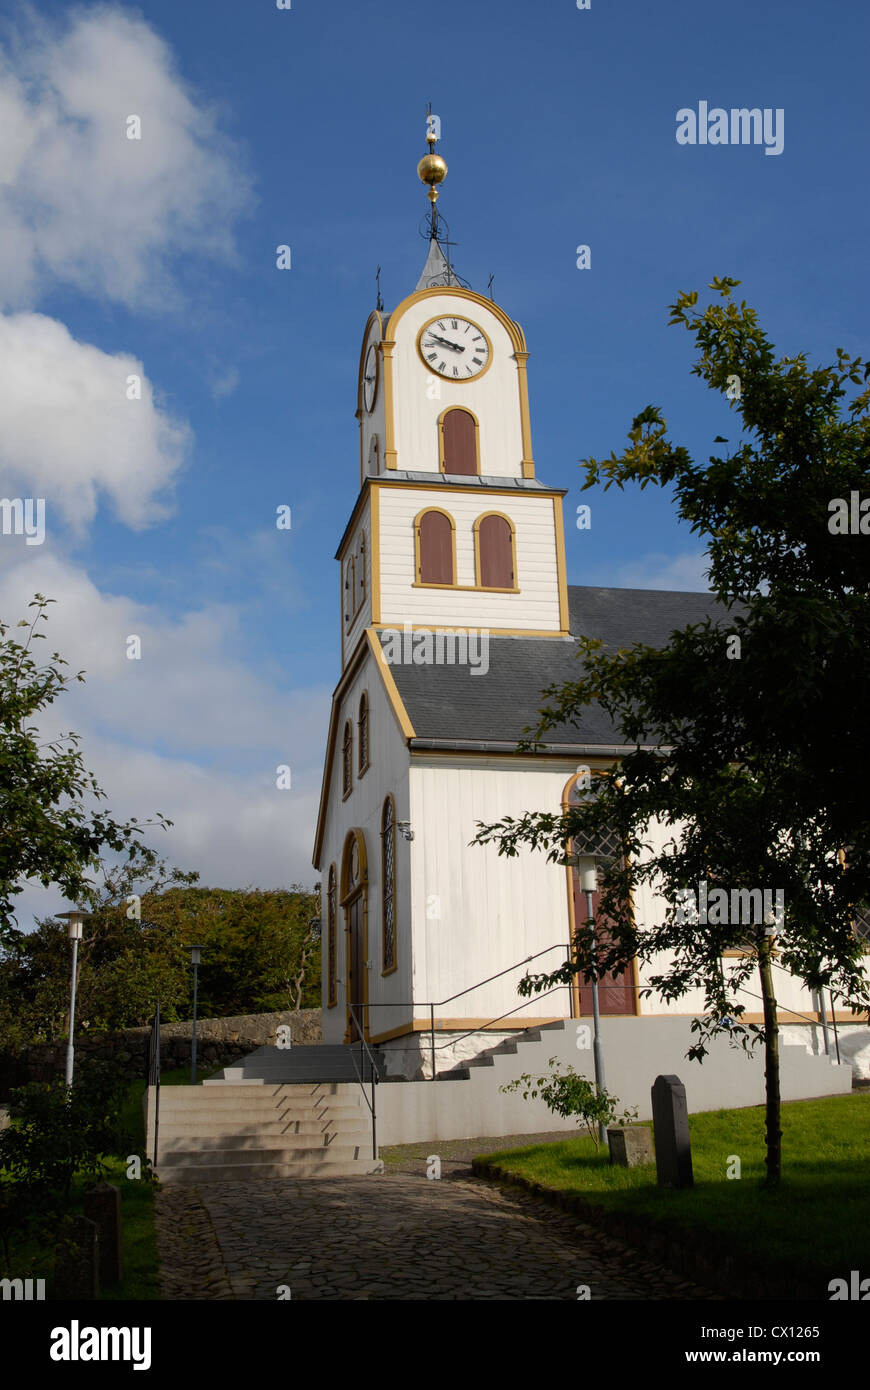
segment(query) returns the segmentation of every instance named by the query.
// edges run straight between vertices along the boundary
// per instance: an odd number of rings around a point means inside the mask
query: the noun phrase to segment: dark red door
[[[636,1014],[636,992],[634,988],[633,972],[630,968],[618,976],[606,971],[598,980],[599,1010],[601,1015]],[[575,927],[581,931],[588,931],[586,894],[580,889],[578,873],[576,867],[572,873],[573,880]],[[596,938],[600,945],[610,940],[607,921],[599,916],[600,893],[595,891],[592,895],[592,905],[595,922]],[[580,978],[580,1016],[587,1017],[593,1015],[593,989],[591,981],[587,984]]]

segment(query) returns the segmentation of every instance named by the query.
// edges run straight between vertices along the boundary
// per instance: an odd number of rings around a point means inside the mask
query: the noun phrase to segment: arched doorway
[[[355,829],[348,832],[343,849],[341,871],[341,904],[345,920],[345,992],[347,1021],[345,1042],[355,1042],[362,1034],[368,1036],[368,1023],[366,1013],[368,991],[367,972],[365,966],[367,947],[368,886],[367,861],[364,836],[361,830]]]
[[[637,1015],[637,977],[636,962],[632,961],[631,965],[621,976],[608,971],[601,974],[598,981],[599,1009],[601,1015]],[[568,867],[569,883],[569,916],[572,932],[572,942],[577,930],[587,929],[588,916],[586,896],[580,885],[577,864]],[[576,975],[572,987],[574,1013],[578,1017],[591,1017],[593,1013],[593,984]],[[621,848],[614,834],[606,834],[593,846],[573,844],[574,853],[593,853],[602,859],[615,858],[621,856]],[[563,792],[563,810],[580,803],[586,795],[584,774],[574,774]],[[609,938],[608,921],[600,913],[601,892],[597,891],[591,895],[597,942],[604,944]]]

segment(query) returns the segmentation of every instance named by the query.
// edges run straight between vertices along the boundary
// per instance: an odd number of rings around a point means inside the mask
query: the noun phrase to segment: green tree
[[[731,299],[735,280],[717,278],[710,286],[720,297],[698,312],[696,291],[679,295],[669,320],[693,333],[700,353],[692,372],[728,399],[746,434],[729,453],[699,464],[670,440],[661,410],[650,405],[634,419],[625,452],[585,462],[585,485],[673,487],[679,515],[707,545],[711,588],[722,606],[716,616],[672,634],[667,647],[606,651],[598,640],[581,638],[579,679],[547,690],[538,725],[521,747],[538,747],[548,729],[578,721],[591,703],[604,708],[630,753],[590,783],[587,799],[560,816],[537,812],[479,827],[476,839],[512,856],[522,846],[541,849],[556,863],[615,829],[625,852],[605,873],[601,905],[611,933],[594,954],[588,931],[578,930],[576,961],[549,975],[529,976],[520,987],[528,994],[597,970],[624,971],[633,957],[651,965],[650,988],[671,1002],[695,987],[703,989],[707,1014],[696,1021],[690,1056],[702,1060],[711,1035],[726,1023],[734,1043],[749,1049],[761,1040],[765,1048],[767,1184],[781,1180],[779,1063],[774,964],[794,973],[811,989],[831,988],[856,1012],[870,1005],[855,917],[870,899],[870,813],[859,769],[870,766],[870,551],[870,514],[857,535],[842,531],[842,511],[870,497],[870,368],[839,349],[835,366],[811,368],[805,354],[777,358],[752,309]],[[698,921],[683,895],[705,881],[712,887],[782,889],[785,909],[777,922]],[[644,884],[658,889],[666,904],[659,921],[637,926],[629,902]],[[757,973],[765,1025],[744,1024],[738,992]],[[670,831],[663,845],[649,835],[655,821]],[[745,956],[722,963],[728,949],[745,949]]]
[[[84,681],[82,671],[73,676],[62,671],[67,663],[56,651],[47,665],[39,665],[34,655],[34,644],[46,637],[37,627],[47,621],[49,599],[37,594],[28,606],[36,611],[31,619],[21,619],[17,626],[28,630],[23,643],[11,636],[9,625],[0,621],[0,942],[8,941],[17,930],[13,899],[22,892],[27,879],[57,888],[71,902],[96,904],[99,890],[91,877],[105,851],[129,855],[146,850],[138,837],[145,826],[156,823],[165,828],[171,823],[158,813],[154,821],[117,822],[97,804],[106,797],[93,775],[85,769],[77,734],[71,732],[42,743],[38,727],[30,722],[55,701],[73,681]]]

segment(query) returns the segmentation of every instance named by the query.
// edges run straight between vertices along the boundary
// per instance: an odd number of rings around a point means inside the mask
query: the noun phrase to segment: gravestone
[[[651,1164],[654,1160],[652,1133],[646,1126],[615,1126],[607,1129],[607,1134],[611,1165],[631,1167]]]
[[[685,1088],[676,1075],[659,1075],[651,1089],[658,1186],[681,1188],[693,1186],[693,1177],[690,1144],[687,1101]]]
[[[99,1296],[99,1232],[96,1223],[83,1216],[74,1216],[71,1220],[56,1249],[53,1294],[54,1300],[96,1300]]]
[[[85,1216],[97,1225],[99,1233],[99,1275],[101,1285],[118,1284],[121,1280],[121,1200],[119,1187],[105,1182],[100,1182],[83,1195],[83,1208]]]

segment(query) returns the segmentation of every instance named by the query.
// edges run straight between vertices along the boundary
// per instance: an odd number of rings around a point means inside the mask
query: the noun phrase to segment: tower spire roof
[[[438,197],[438,186],[446,177],[448,167],[443,157],[435,153],[435,146],[440,136],[440,118],[432,113],[430,102],[427,106],[427,126],[426,139],[428,151],[418,163],[418,175],[421,181],[428,186],[427,196],[431,204],[431,209],[427,219],[429,235],[429,252],[415,290],[446,286],[460,286],[464,283],[454,272],[444,248],[450,245],[446,225],[439,217],[436,205]],[[444,226],[445,234],[443,241],[439,234],[439,226]]]

